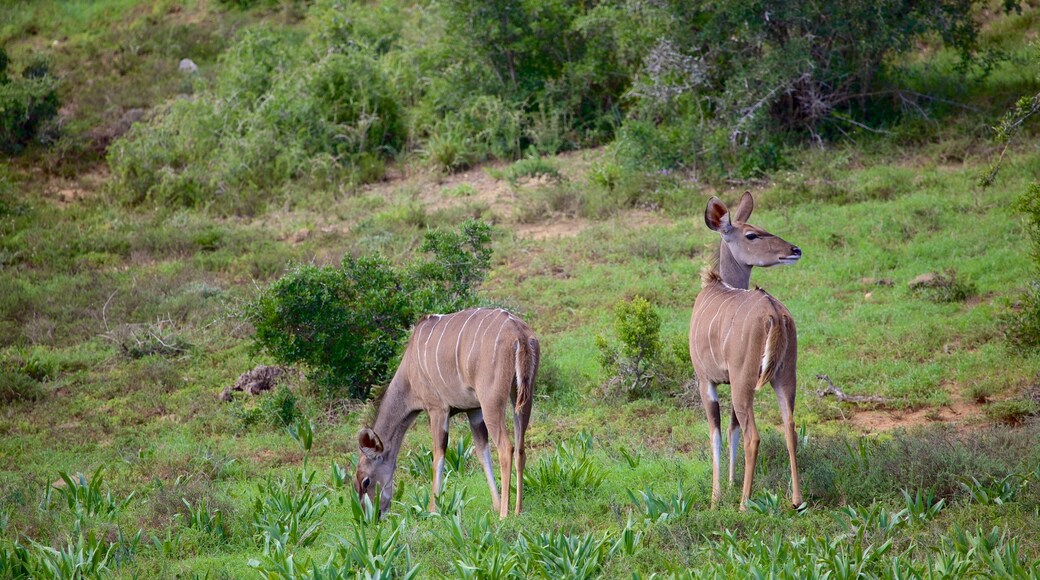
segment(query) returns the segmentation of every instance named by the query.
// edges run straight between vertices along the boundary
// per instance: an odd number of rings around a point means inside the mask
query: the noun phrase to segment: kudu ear
[[[740,201],[732,217],[732,221],[739,223],[746,223],[753,211],[754,207],[754,200],[750,192],[751,191],[745,191],[742,196]]]
[[[366,428],[360,431],[358,437],[359,448],[362,453],[371,460],[375,460],[384,450],[383,443],[376,433],[370,429]]]
[[[729,211],[725,204],[714,195],[708,202],[705,210],[704,219],[706,224],[709,229],[723,233],[731,226],[729,215]]]

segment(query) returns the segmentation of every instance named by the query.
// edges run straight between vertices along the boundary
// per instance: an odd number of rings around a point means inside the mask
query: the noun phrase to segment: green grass
[[[885,395],[893,409],[972,403],[971,386],[985,382],[989,399],[1013,398],[1031,384],[1040,369],[1039,358],[1009,353],[999,321],[1027,277],[1023,228],[1006,208],[1033,175],[1036,155],[1014,157],[996,188],[979,194],[971,185],[974,169],[848,167],[841,186],[853,189],[910,178],[918,183],[884,199],[775,206],[776,189],[762,191],[755,222],[803,247],[806,256],[797,266],[757,271],[752,280],[783,299],[797,319],[800,337],[798,423],[809,427],[810,444],[799,452],[809,512],[801,517],[769,506],[787,496],[787,468],[774,397],[763,392],[755,405],[765,434],[755,490],[765,513],[736,513],[737,491],[728,489],[720,511],[707,511],[710,479],[706,427],[700,408],[668,397],[630,402],[604,401],[593,335],[611,331],[610,307],[620,298],[641,294],[658,305],[665,340],[682,340],[712,238],[701,222],[699,193],[688,191],[689,211],[673,211],[657,225],[626,228],[624,215],[591,224],[567,242],[520,240],[499,232],[495,266],[484,289],[489,300],[518,306],[541,337],[553,395],[538,395],[530,434],[529,470],[543,480],[559,478],[571,484],[529,486],[522,517],[489,524],[515,568],[539,575],[547,549],[580,549],[585,541],[616,543],[631,518],[641,539],[633,554],[602,548],[597,570],[605,576],[719,570],[718,552],[766,550],[773,536],[795,542],[847,533],[833,518],[843,506],[903,509],[901,493],[938,489],[948,504],[934,519],[914,524],[870,569],[896,566],[925,567],[934,553],[955,556],[950,530],[1016,529],[1020,561],[1035,563],[1040,547],[1033,541],[1038,503],[1033,482],[1003,505],[982,505],[953,476],[972,475],[981,485],[1033,469],[1040,458],[1034,426],[990,432],[984,424],[1012,414],[1010,408],[979,407],[970,431],[986,437],[975,441],[934,430],[850,439],[832,402],[816,399],[817,374],[826,374],[848,394]],[[4,298],[5,345],[0,355],[41,390],[38,398],[5,402],[2,450],[10,465],[0,470],[4,546],[77,543],[73,523],[116,546],[106,565],[118,576],[185,573],[251,576],[250,560],[272,566],[253,519],[258,483],[290,481],[300,475],[305,454],[285,431],[266,421],[244,424],[242,412],[267,400],[220,403],[215,394],[263,358],[249,351],[249,332],[234,315],[237,302],[252,296],[252,281],[272,280],[290,260],[336,254],[336,236],[310,235],[295,243],[284,238],[303,224],[319,232],[321,219],[306,212],[277,216],[275,228],[185,213],[127,213],[102,204],[78,204],[55,210],[24,181],[30,212],[4,222],[10,266],[0,272],[1,283],[18,291]],[[354,546],[349,488],[337,488],[328,468],[334,460],[349,472],[361,415],[300,394],[296,402],[316,423],[315,445],[306,469],[315,471],[313,493],[329,493],[316,541],[284,552],[321,564],[334,554],[328,544],[340,536]],[[430,478],[400,469],[398,502],[383,534],[404,520],[398,541],[422,574],[454,574],[456,562],[473,560],[445,540],[448,518],[421,516]],[[41,510],[46,488],[60,473],[92,473],[103,465],[105,480],[98,493],[130,501],[113,515],[78,516],[56,500]],[[450,475],[444,500],[463,493],[462,528],[475,534],[491,506],[485,483],[473,457],[465,473]],[[920,273],[948,269],[975,287],[976,297],[964,302],[937,302],[913,293],[906,283]],[[394,211],[380,216],[389,243],[406,257],[421,233],[408,214]],[[692,506],[687,514],[648,524],[632,496],[675,500],[680,486]],[[137,357],[130,350],[137,327],[179,336],[185,348]],[[371,215],[367,205],[348,198],[336,210],[347,220]],[[574,454],[581,432],[593,437],[584,468]],[[406,451],[430,445],[425,427],[408,435]],[[117,530],[130,539],[140,528],[144,539],[133,549],[114,540]],[[874,531],[861,545],[881,547],[889,536]],[[861,281],[865,277],[893,280],[890,287]],[[109,257],[100,265],[83,259],[100,252]],[[550,462],[565,443],[573,455]],[[581,475],[582,469],[603,475],[600,483]],[[808,549],[821,554],[832,548],[814,543]],[[996,550],[1013,550],[1006,538]],[[456,423],[453,440],[466,429]]]
[[[0,578],[19,577],[19,561],[42,577],[69,575],[73,568],[107,577],[246,577],[273,570],[292,556],[301,577],[303,563],[364,569],[382,549],[400,576],[416,565],[419,577],[455,576],[480,567],[484,576],[545,577],[742,577],[759,572],[800,578],[812,571],[843,576],[840,561],[860,562],[872,577],[896,570],[918,577],[945,567],[954,575],[1028,576],[1040,563],[1040,449],[1035,396],[1040,356],[1009,350],[1003,322],[1031,277],[1026,226],[1009,206],[1040,174],[1040,156],[1032,143],[1019,143],[992,189],[979,190],[974,179],[990,160],[985,118],[967,115],[921,133],[843,143],[823,152],[793,151],[791,167],[756,189],[755,223],[800,246],[806,255],[796,266],[755,271],[753,280],[786,303],[799,327],[799,388],[795,421],[804,428],[799,457],[807,510],[786,509],[789,473],[775,397],[760,392],[755,409],[763,433],[751,511],[738,513],[739,490],[725,485],[721,507],[709,509],[711,468],[703,410],[688,394],[664,393],[634,401],[606,399],[593,336],[611,333],[613,304],[638,294],[659,310],[664,344],[684,341],[701,269],[717,242],[700,215],[709,194],[733,201],[744,187],[712,191],[679,175],[636,175],[609,163],[609,150],[593,151],[591,174],[583,157],[542,158],[510,167],[514,179],[543,173],[555,178],[538,190],[517,181],[512,218],[462,203],[479,192],[465,182],[441,193],[461,205],[431,210],[416,184],[346,195],[338,184],[301,188],[285,206],[251,218],[218,218],[203,210],[131,209],[112,203],[103,186],[70,203],[55,200],[51,173],[34,171],[34,161],[97,168],[77,139],[135,106],[152,107],[186,89],[176,75],[156,75],[197,43],[205,75],[239,26],[262,19],[292,26],[289,4],[243,11],[208,2],[152,5],[128,2],[5,3],[0,37],[16,60],[61,34],[50,58],[66,79],[64,97],[81,108],[65,149],[31,152],[0,170],[0,485]],[[306,386],[223,404],[216,394],[267,357],[251,348],[252,329],[237,315],[242,304],[294,262],[338,263],[344,253],[381,252],[399,264],[411,260],[427,228],[453,225],[474,211],[496,222],[494,264],[481,295],[522,314],[542,339],[543,357],[529,438],[525,513],[502,521],[493,516],[485,478],[474,456],[449,474],[439,516],[425,514],[431,471],[422,459],[431,442],[422,417],[406,438],[391,515],[376,525],[359,514],[351,484],[362,405],[320,400]],[[866,409],[816,396],[824,373],[848,395],[879,395],[890,400],[875,413],[962,413],[956,420],[865,435],[846,419]],[[927,272],[951,272],[971,292],[962,300],[943,301],[909,289],[910,279]],[[1028,84],[1013,67],[964,90],[996,103]],[[1017,52],[1036,10],[990,24],[990,41]],[[314,447],[308,451],[282,426],[279,413],[290,396],[297,412],[314,422]],[[561,238],[535,239],[520,232],[564,217],[573,229]],[[466,458],[465,421],[451,424],[452,452]],[[297,531],[283,542],[270,523],[277,519]],[[929,71],[921,88],[943,81],[941,72]]]

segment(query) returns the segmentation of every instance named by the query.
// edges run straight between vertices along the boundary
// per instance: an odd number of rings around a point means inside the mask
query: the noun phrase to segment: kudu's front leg
[[[709,430],[709,435],[712,457],[712,495],[711,504],[712,508],[716,507],[721,498],[720,470],[721,456],[721,417],[716,384],[705,381],[700,384],[701,401],[706,413]]]
[[[436,512],[436,498],[440,494],[443,475],[445,455],[448,444],[448,427],[449,413],[430,409],[429,413],[433,445],[433,477],[432,490],[428,507],[428,511],[432,513]]]

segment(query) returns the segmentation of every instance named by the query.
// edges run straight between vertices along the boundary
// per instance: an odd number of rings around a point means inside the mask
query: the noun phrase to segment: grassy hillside
[[[763,576],[1035,577],[1040,574],[1040,428],[1036,420],[1040,355],[1010,349],[1003,335],[1032,276],[1027,225],[1012,206],[1028,185],[1040,179],[1040,149],[1034,136],[1017,141],[994,187],[980,189],[976,179],[995,154],[988,128],[1012,99],[1037,89],[1034,71],[1013,60],[983,79],[959,85],[925,47],[907,63],[917,90],[963,104],[874,134],[865,130],[816,148],[784,144],[785,164],[763,176],[705,181],[686,171],[637,171],[625,165],[615,145],[493,162],[448,174],[422,153],[402,154],[387,161],[384,180],[362,186],[350,175],[301,176],[269,204],[238,212],[191,204],[129,204],[102,159],[129,126],[216,84],[243,29],[271,29],[302,39],[311,24],[305,3],[10,2],[0,7],[0,37],[16,69],[43,50],[60,81],[61,130],[0,163],[0,458],[0,577],[71,576],[75,567],[84,577],[336,577],[416,570],[417,577],[726,577]],[[461,419],[452,423],[447,484],[438,515],[425,514],[431,476],[429,435],[422,417],[404,443],[392,513],[378,523],[358,504],[351,483],[364,404],[323,398],[298,375],[274,392],[222,402],[217,395],[253,366],[275,362],[254,348],[241,306],[294,263],[338,264],[343,255],[381,254],[400,264],[413,258],[427,229],[453,227],[469,216],[494,223],[493,266],[480,291],[484,302],[510,306],[542,338],[543,358],[530,431],[525,513],[501,522],[491,516],[487,488]],[[637,401],[608,393],[593,337],[611,335],[615,303],[638,294],[652,301],[661,317],[665,347],[682,349],[701,270],[717,242],[701,217],[710,194],[733,202],[746,187],[756,194],[755,223],[800,246],[806,255],[796,266],[755,271],[752,279],[789,306],[799,329],[799,460],[807,503],[801,511],[787,509],[788,469],[774,396],[759,392],[755,410],[763,435],[751,510],[738,512],[739,492],[727,487],[722,507],[711,511],[707,425],[693,386],[677,383]],[[1039,11],[1028,4],[1021,15],[984,14],[983,42],[1024,59]],[[846,394],[882,397],[882,403],[855,404],[816,394],[827,386],[823,374]],[[914,291],[909,282],[926,272],[942,274],[938,288]],[[176,72],[180,58],[192,58],[201,70],[195,78]],[[313,424],[312,447],[298,433]]]

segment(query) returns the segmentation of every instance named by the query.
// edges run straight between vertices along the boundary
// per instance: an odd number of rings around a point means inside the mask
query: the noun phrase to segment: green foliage
[[[951,268],[935,275],[933,279],[912,288],[913,294],[923,297],[934,302],[940,303],[963,302],[978,293],[974,284],[964,281],[963,278],[958,278],[957,272]]]
[[[20,76],[12,78],[8,73],[9,60],[5,49],[0,45],[0,153],[13,154],[20,152],[40,131],[48,120],[56,115],[59,107],[59,101],[57,96],[58,80],[51,74],[45,62],[39,61],[27,65]]]
[[[319,537],[323,522],[322,518],[329,508],[328,492],[315,490],[312,483],[313,473],[309,477],[302,473],[298,480],[290,481],[280,480],[276,482],[269,477],[265,483],[257,486],[258,494],[253,501],[253,525],[267,555],[282,547],[294,546],[304,547],[313,543]]]
[[[102,494],[101,489],[104,480],[103,473],[104,467],[100,466],[88,480],[82,473],[78,473],[73,476],[63,471],[58,472],[65,486],[48,488],[47,504],[49,504],[50,493],[52,489],[64,498],[69,510],[79,516],[95,516],[114,517],[131,502],[136,493],[132,492],[125,498],[120,500],[115,499],[110,491],[106,494]]]
[[[432,259],[421,259],[401,270],[379,257],[344,257],[341,267],[298,266],[264,290],[246,309],[246,314],[256,327],[256,343],[283,364],[305,364],[311,381],[327,396],[332,397],[344,392],[354,398],[365,399],[373,386],[388,381],[396,355],[410,327],[422,313],[442,311],[453,312],[473,304],[475,291],[490,265],[489,225],[471,220],[463,224],[458,232],[428,231],[420,250],[433,254]]]
[[[1024,352],[1040,350],[1040,280],[1035,279],[1040,275],[1040,182],[1035,182],[1018,198],[1014,210],[1025,215],[1031,247],[1030,255],[1034,279],[1030,281],[1022,297],[1021,308],[1004,316],[1008,326],[1008,341],[1018,350]]]
[[[984,505],[1001,505],[1014,500],[1018,493],[1027,481],[1023,475],[1016,473],[1010,473],[1001,478],[994,477],[987,483],[982,482],[974,476],[963,476],[959,483],[969,496],[972,501]]]
[[[29,374],[20,366],[8,361],[2,361],[0,365],[0,403],[7,404],[14,402],[33,402],[42,400],[46,394],[40,381]]]
[[[1021,424],[1030,417],[1036,416],[1040,411],[1040,403],[1034,400],[1007,400],[1005,401],[996,401],[985,406],[985,413],[990,419],[1006,425],[1016,426]]]
[[[682,518],[690,513],[694,506],[693,499],[683,488],[682,482],[680,482],[676,494],[672,496],[659,496],[652,490],[639,490],[635,492],[628,490],[629,497],[636,508],[644,517],[647,521],[655,523],[664,521],[668,519]]]
[[[531,559],[532,572],[548,578],[563,578],[584,579],[600,577],[600,570],[610,553],[612,545],[609,535],[605,534],[598,538],[590,534],[570,535],[560,531],[524,534],[521,539]]]
[[[187,509],[187,517],[184,523],[190,528],[198,530],[206,534],[214,536],[218,541],[223,542],[228,540],[230,536],[228,527],[224,520],[224,516],[220,509],[215,509],[212,511],[208,508],[204,499],[194,506],[186,499],[182,497],[182,501]]]
[[[662,349],[660,334],[661,320],[653,305],[639,295],[629,300],[624,300],[617,303],[614,308],[614,332],[621,345],[615,346],[598,334],[595,339],[600,357],[600,364],[610,377],[609,390],[617,391],[632,399],[649,395],[656,385],[656,372]]]
[[[300,420],[305,420],[299,408],[300,401],[295,393],[287,386],[283,384],[272,392],[262,394],[257,402],[248,399],[235,402],[231,410],[232,415],[237,419],[242,429],[248,429],[256,425],[266,425],[278,428],[291,428]]]
[[[564,442],[558,445],[551,456],[541,458],[537,464],[526,469],[524,473],[524,484],[526,488],[537,493],[554,490],[562,492],[575,491],[591,492],[596,490],[603,482],[607,474],[589,455],[591,448],[590,439],[579,440],[572,443]]]
[[[901,490],[905,503],[905,512],[909,521],[916,522],[924,522],[935,518],[945,506],[945,499],[937,499],[932,491],[928,490],[924,492],[918,491],[912,497],[906,489]]]
[[[33,564],[34,571],[31,577],[72,578],[84,578],[97,577],[108,570],[108,565],[114,545],[106,543],[103,537],[98,537],[91,531],[85,534],[77,527],[74,538],[66,545],[58,549],[34,543],[36,551]]]
[[[311,580],[344,580],[354,578],[399,578],[409,580],[417,576],[419,567],[410,565],[410,554],[407,546],[398,543],[402,527],[397,527],[389,532],[382,526],[377,526],[371,535],[363,527],[352,527],[353,539],[337,538],[332,554],[324,564],[315,563],[309,556],[304,555],[297,560],[296,555],[289,552],[287,545],[276,543],[262,560],[250,560],[249,565],[257,570],[264,578],[292,580],[299,578]]]
[[[963,71],[982,61],[975,58],[981,24],[974,18],[972,1],[951,0],[937,4],[898,0],[880,4],[868,1],[788,2],[762,0],[721,6],[709,3],[662,4],[628,13],[647,44],[641,54],[643,63],[629,93],[635,103],[618,136],[618,152],[628,165],[655,168],[684,168],[711,176],[721,173],[753,178],[786,165],[780,139],[792,132],[818,140],[887,122],[898,115],[884,99],[903,94],[895,57],[911,51],[919,40],[936,38],[959,54]]]

